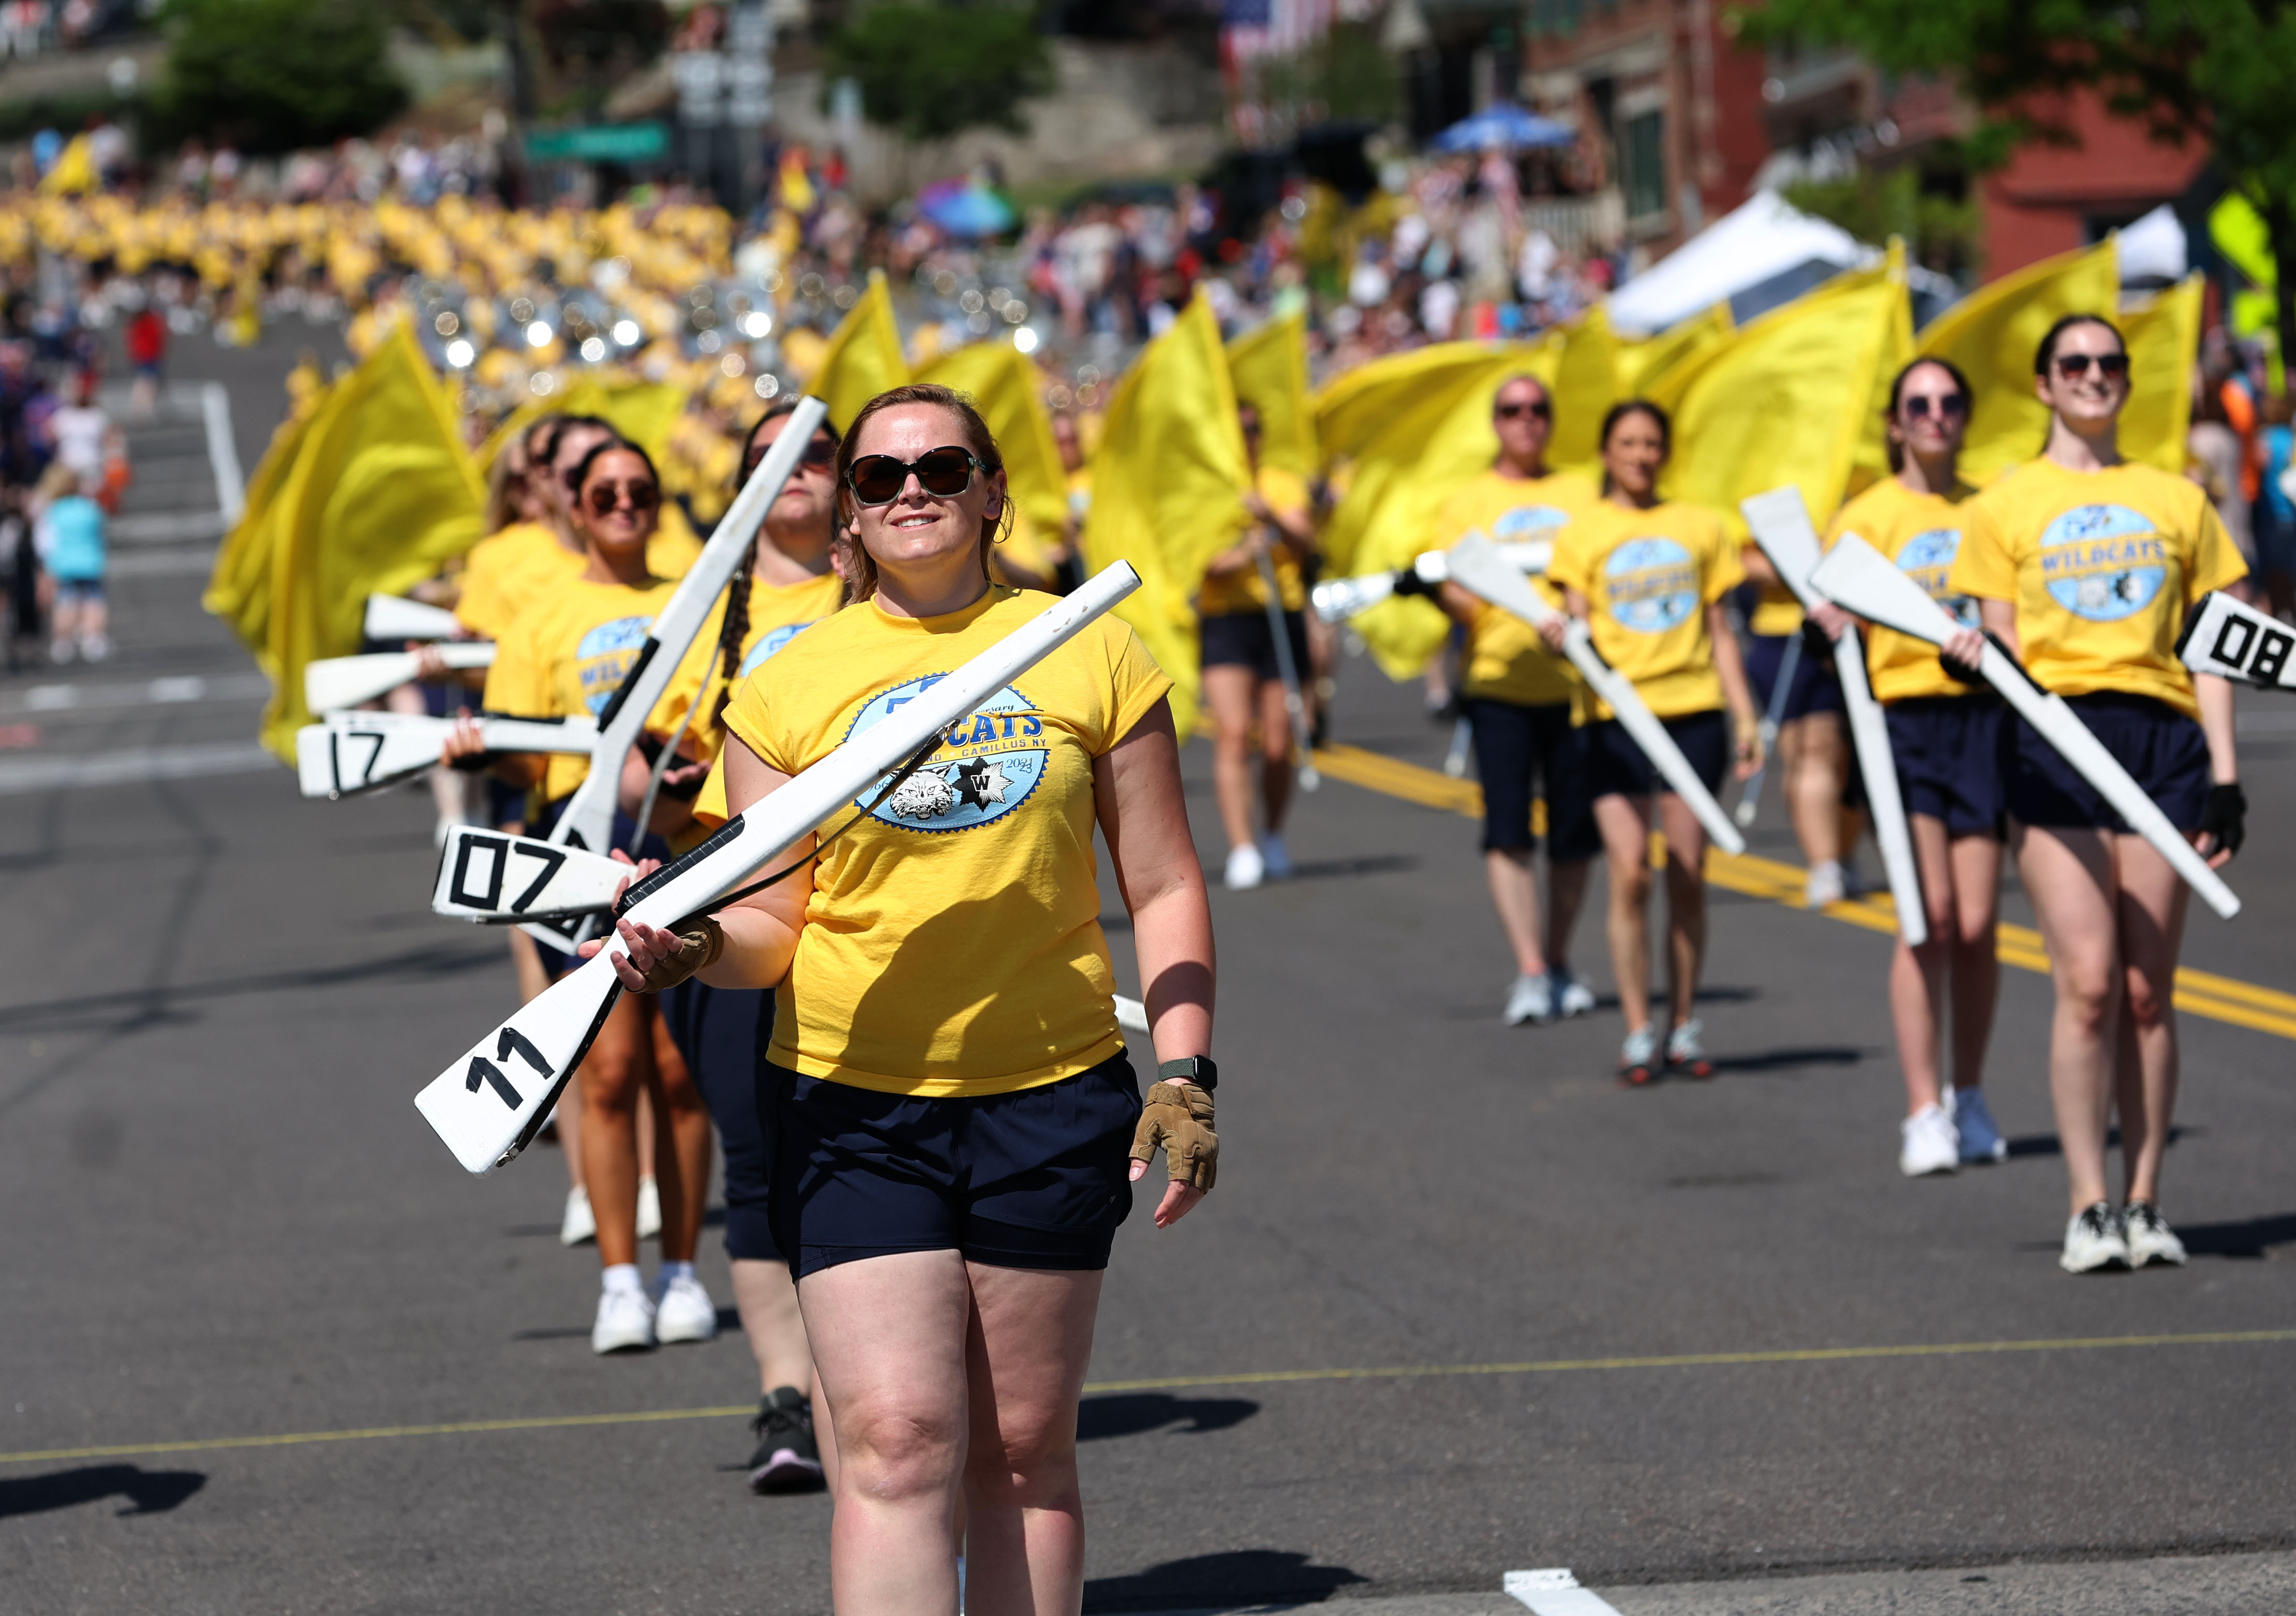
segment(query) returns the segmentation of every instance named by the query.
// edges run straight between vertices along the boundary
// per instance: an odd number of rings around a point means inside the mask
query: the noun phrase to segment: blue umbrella
[[[1443,152],[1480,152],[1495,144],[1506,150],[1569,146],[1576,141],[1578,132],[1564,124],[1530,112],[1512,103],[1498,103],[1445,129],[1432,141],[1433,149]]]
[[[1012,228],[1016,217],[1011,206],[991,190],[973,185],[944,185],[928,187],[918,198],[919,210],[937,226],[958,237],[977,237],[998,235]]]

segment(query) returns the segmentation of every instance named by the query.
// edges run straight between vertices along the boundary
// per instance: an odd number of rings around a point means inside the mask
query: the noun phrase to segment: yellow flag
[[[1899,370],[1915,357],[1915,347],[1909,297],[1899,297],[1895,305],[1887,346],[1875,369],[1874,391],[1865,410],[1844,496],[1850,498],[1890,474],[1887,434],[1884,420],[1891,386]],[[1902,276],[1906,252],[1902,238],[1892,236],[1888,246],[1888,266]]]
[[[473,544],[483,532],[484,485],[474,461],[460,447],[452,407],[407,325],[401,323],[355,371],[332,386],[291,446],[291,461],[266,506],[272,558],[260,660],[275,683],[261,737],[275,753],[291,761],[295,730],[311,718],[303,701],[302,669],[311,660],[356,653],[361,642],[365,601],[370,593],[402,594]]]
[[[1226,356],[1237,398],[1257,409],[1261,428],[1260,463],[1308,480],[1320,470],[1308,376],[1306,313],[1303,309],[1272,318],[1228,343]]]
[[[1627,395],[1620,376],[1620,343],[1610,324],[1606,310],[1600,304],[1545,336],[1538,347],[1552,354],[1552,368],[1540,373],[1549,388],[1554,408],[1553,431],[1547,452],[1547,462],[1554,469],[1593,475],[1599,470],[1601,422],[1611,405]]]
[[[1236,543],[1249,519],[1241,500],[1250,481],[1234,395],[1214,312],[1199,293],[1165,332],[1149,343],[1117,385],[1092,464],[1095,493],[1084,545],[1092,570],[1124,559],[1139,570],[1144,586],[1118,608],[1178,686],[1171,708],[1183,738],[1194,726],[1201,686],[1198,632],[1193,600],[1209,559]]]
[[[1958,469],[1963,479],[1978,487],[2039,454],[2049,429],[2049,413],[2034,394],[2032,358],[2045,332],[2062,316],[2084,311],[2112,317],[2117,309],[2119,287],[2116,245],[2109,239],[2097,246],[2053,257],[1992,283],[1943,313],[1919,334],[1916,350],[1923,356],[1949,358],[1967,375],[1976,394]]]
[[[41,178],[37,188],[41,193],[53,195],[77,194],[95,191],[102,182],[94,164],[90,135],[83,134],[74,136],[62,151],[47,174]]]
[[[961,347],[934,360],[919,373],[916,380],[947,387],[970,397],[988,427],[1004,463],[1009,494],[1015,505],[1015,521],[1004,549],[1019,566],[1041,578],[1051,571],[1050,545],[1057,543],[1065,528],[1068,509],[1067,476],[1061,462],[1036,367],[1008,341],[990,340]]]
[[[1684,319],[1659,335],[1645,339],[1618,340],[1615,360],[1618,390],[1621,398],[1639,397],[1675,365],[1694,362],[1712,346],[1732,334],[1736,328],[1726,302],[1718,302],[1702,314]]]
[[[323,384],[299,399],[291,415],[276,430],[245,491],[243,516],[222,542],[201,604],[230,627],[275,682],[278,672],[271,659],[268,629],[278,496],[294,465],[307,431],[326,403],[332,384]]]
[[[2197,273],[2122,314],[2119,321],[2131,357],[2131,393],[2119,422],[2118,447],[2124,456],[2180,475],[2187,465],[2187,439],[2202,319],[2203,278]]]
[[[831,336],[819,367],[808,382],[808,391],[824,401],[831,422],[843,433],[862,406],[881,392],[908,383],[911,378],[883,272],[872,269],[865,291]]]
[[[1335,576],[1353,576],[1405,567],[1438,537],[1432,529],[1444,504],[1458,488],[1491,465],[1498,447],[1490,416],[1492,398],[1507,377],[1530,373],[1553,387],[1560,349],[1459,342],[1435,345],[1373,361],[1344,374],[1324,388],[1316,401],[1317,436],[1326,453],[1350,461],[1348,486],[1324,535],[1324,552]],[[1424,598],[1395,597],[1349,620],[1385,671],[1397,680],[1414,677],[1448,633],[1448,619]]]
[[[1791,482],[1800,487],[1814,519],[1823,524],[1841,503],[1879,368],[1889,349],[1905,291],[1901,271],[1888,263],[1838,275],[1802,297],[1755,320],[1692,362],[1677,364],[1645,390],[1672,415],[1674,452],[1661,483],[1665,496],[1708,505],[1742,535],[1740,498]]]
[[[480,466],[489,467],[510,441],[545,414],[591,415],[605,421],[623,437],[642,447],[660,463],[689,397],[685,390],[669,384],[634,381],[607,383],[584,375],[547,398],[529,400],[508,415],[488,438],[478,455]]]

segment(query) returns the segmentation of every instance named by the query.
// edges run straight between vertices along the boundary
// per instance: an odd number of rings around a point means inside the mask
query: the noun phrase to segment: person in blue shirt
[[[109,655],[108,611],[104,578],[107,564],[105,515],[101,506],[84,491],[84,479],[59,464],[43,480],[42,491],[49,496],[35,513],[34,545],[52,584],[50,655],[56,664],[70,662],[76,654],[93,663]]]

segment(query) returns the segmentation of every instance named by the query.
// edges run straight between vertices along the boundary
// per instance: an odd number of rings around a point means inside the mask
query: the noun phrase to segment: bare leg
[[[778,1259],[734,1259],[730,1263],[734,1300],[745,1335],[758,1366],[761,1393],[769,1393],[783,1386],[808,1390],[814,1379],[812,1358],[795,1288],[786,1263]]]
[[[1909,947],[1900,936],[1894,949],[1889,977],[1889,996],[1910,1117],[1942,1102],[1939,1031],[1948,967],[1959,961],[1954,865],[1944,823],[1931,815],[1917,814],[1906,816],[1922,890],[1928,939],[1918,948]]]
[[[1592,859],[1555,860],[1550,856],[1547,866],[1547,907],[1545,956],[1553,972],[1567,972],[1570,941],[1585,898],[1591,873]]]
[[[580,1072],[578,1069],[562,1093],[555,1110],[558,1137],[569,1176],[570,1188],[583,1188],[586,1179],[582,1151],[581,1120],[583,1106]],[[521,1005],[531,1001],[549,986],[535,941],[524,932],[512,929],[508,942]]]
[[[636,1113],[638,1099],[651,1075],[652,1042],[643,998],[626,995],[614,1005],[581,1067],[582,1140],[586,1180],[597,1229],[597,1243],[602,1267],[636,1262],[636,1218],[637,1190]]]
[[[1203,669],[1203,692],[1214,719],[1215,787],[1223,826],[1231,849],[1252,844],[1252,789],[1250,735],[1255,676],[1250,668],[1223,665]]]
[[[1651,883],[1648,850],[1649,801],[1611,793],[1596,799],[1595,811],[1608,859],[1608,934],[1613,970],[1625,1022],[1630,1033],[1648,1026],[1650,972],[1647,906]]]
[[[1672,1023],[1678,1026],[1693,1016],[1695,994],[1701,978],[1706,936],[1706,909],[1703,862],[1706,842],[1705,832],[1686,803],[1669,792],[1658,800],[1668,850],[1666,875],[1669,903],[1669,1005]]]
[[[641,1177],[655,1177],[660,1191],[659,1161],[657,1154],[657,1120],[650,1090],[644,1090],[637,1095],[635,1112],[635,1149],[638,1172]]]
[[[1494,906],[1521,975],[1540,976],[1548,969],[1537,936],[1538,894],[1529,849],[1492,849],[1485,850],[1484,862]]]
[[[1284,685],[1279,681],[1264,682],[1258,686],[1262,759],[1262,784],[1267,827],[1272,834],[1281,831],[1290,802],[1294,776],[1293,741]]]
[[[2104,1161],[2123,976],[2118,938],[2115,862],[2104,832],[2020,827],[2015,847],[2021,878],[2034,906],[2051,959],[2056,1001],[2051,1032],[2050,1081],[2073,1214],[2107,1197]]]
[[[2118,833],[2112,839],[2120,880],[2119,919],[2126,972],[2117,1044],[2115,1091],[2120,1125],[2128,1199],[2158,1202],[2159,1172],[2169,1134],[2179,1078],[2179,1055],[2173,1000],[2174,979],[2190,891],[2157,852],[2139,836]]]
[[[658,999],[646,998],[654,1078],[648,1087],[651,1113],[657,1119],[655,1170],[662,1218],[660,1253],[664,1261],[692,1261],[697,1251],[712,1165],[712,1124],[701,1095],[660,1012]],[[660,1149],[665,1133],[669,1149]]]
[[[1843,737],[1838,715],[1816,712],[1780,726],[1779,756],[1785,771],[1783,784],[1796,836],[1809,864],[1841,859],[1841,793],[1846,777]]]
[[[1952,1009],[1953,1080],[1956,1090],[1980,1087],[1998,996],[2000,966],[1997,952],[1997,899],[2003,845],[1989,834],[1955,837],[1950,846],[1956,929],[1952,964]]]
[[[966,1604],[971,1616],[1065,1616],[1081,1608],[1085,1537],[1075,1456],[1078,1407],[1089,1355],[1103,1274],[1010,1269],[970,1264],[975,1310],[968,1349],[971,1424],[964,1485],[969,1516]]]

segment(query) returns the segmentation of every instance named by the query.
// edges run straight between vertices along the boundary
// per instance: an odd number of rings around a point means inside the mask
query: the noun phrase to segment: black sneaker
[[[749,1462],[749,1482],[752,1490],[762,1494],[813,1490],[824,1484],[824,1473],[814,1433],[809,1400],[793,1387],[783,1386],[761,1400],[759,1411],[750,1427],[759,1441]]]

